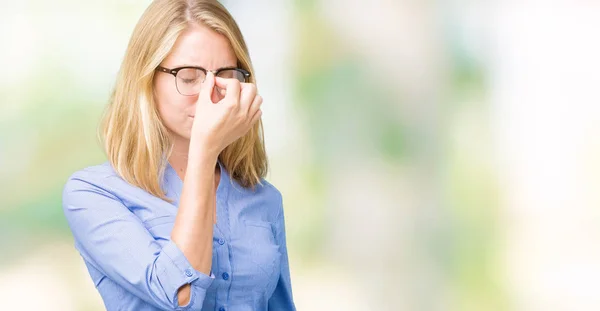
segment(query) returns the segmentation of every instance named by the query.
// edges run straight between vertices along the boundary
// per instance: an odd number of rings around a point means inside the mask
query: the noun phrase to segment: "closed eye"
[[[183,82],[187,84],[191,84],[196,83],[196,81],[199,79],[181,79],[182,81]]]

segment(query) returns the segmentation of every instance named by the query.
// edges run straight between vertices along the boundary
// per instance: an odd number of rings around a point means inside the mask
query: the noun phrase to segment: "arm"
[[[207,268],[202,255],[212,257],[212,247],[209,254],[196,254],[205,250],[203,246],[191,245],[189,238],[174,238],[161,248],[141,222],[119,199],[96,182],[92,182],[85,172],[78,172],[69,179],[63,193],[63,209],[76,242],[76,246],[83,258],[112,280],[130,292],[156,307],[167,310],[200,310],[207,290],[215,277],[207,275],[210,270],[210,262]],[[207,240],[212,239],[212,214],[198,211],[196,216],[190,209],[199,209],[193,205],[211,201],[207,199],[202,200],[200,193],[194,197],[189,190],[184,196],[187,203],[181,202],[180,207],[188,212],[179,211],[177,215],[185,213],[185,217],[196,217],[195,228],[189,228],[193,219],[176,225],[181,233],[172,233],[172,237],[187,234],[196,238],[203,233],[207,235],[206,225],[198,225],[203,217],[207,219],[211,233]],[[201,177],[209,181],[211,190],[214,186],[210,177]],[[211,174],[198,174],[214,176],[214,164]],[[191,176],[188,188],[193,185]],[[203,183],[199,181],[196,185]]]
[[[210,71],[201,87],[196,108],[189,148],[187,169],[178,212],[171,238],[182,250],[193,266],[205,273],[209,273],[212,262],[212,250],[213,222],[216,224],[214,186],[214,173],[217,157],[222,150],[246,133],[261,116],[260,106],[263,100],[256,92],[256,88],[254,84],[241,83],[234,79],[216,79]],[[212,101],[212,95],[215,84],[226,91],[225,97],[215,105]],[[191,296],[189,285],[184,285],[178,293],[179,300],[185,303]]]
[[[217,156],[204,152],[207,148],[196,144],[197,140],[191,140],[189,159],[178,210],[171,236],[172,241],[178,246],[194,268],[206,275],[210,274],[212,262],[212,248],[213,226],[215,218],[215,209],[216,203],[214,177]],[[178,291],[178,299],[180,306],[188,303],[193,295],[190,285],[186,284]]]
[[[295,311],[296,309],[293,299],[288,256],[286,238],[284,213],[282,205],[275,224],[276,232],[276,240],[280,248],[282,255],[280,276],[275,290],[268,302],[268,311]]]

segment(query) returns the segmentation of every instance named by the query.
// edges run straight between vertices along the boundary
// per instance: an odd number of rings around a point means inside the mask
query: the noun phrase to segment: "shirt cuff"
[[[215,278],[214,274],[211,272],[210,276],[194,269],[182,252],[173,241],[169,241],[162,249],[162,252],[170,262],[163,266],[166,268],[162,271],[164,278],[168,280],[167,284],[164,284],[166,291],[171,295],[174,305],[177,310],[185,310],[198,303],[202,304],[207,290],[210,286]],[[184,306],[179,306],[177,294],[180,287],[186,284],[191,284],[191,293],[189,303]]]

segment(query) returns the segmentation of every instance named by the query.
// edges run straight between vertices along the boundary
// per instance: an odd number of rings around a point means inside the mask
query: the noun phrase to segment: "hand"
[[[254,83],[242,83],[235,79],[225,79],[216,77],[210,72],[209,72],[202,86],[196,106],[196,112],[192,129],[191,140],[200,139],[204,146],[218,154],[229,145],[248,132],[253,125],[259,120],[262,114],[260,107],[262,104],[262,97],[257,94],[257,89]],[[212,103],[211,96],[215,86],[221,89],[221,95],[224,91],[224,98],[220,101],[216,103]]]

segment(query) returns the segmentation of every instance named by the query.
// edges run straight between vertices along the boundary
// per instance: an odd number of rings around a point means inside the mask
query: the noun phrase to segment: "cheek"
[[[196,100],[197,100],[197,96],[181,96],[176,90],[172,90],[167,86],[165,86],[159,83],[155,83],[155,98],[158,112],[166,127],[173,132],[180,134],[184,134],[185,129],[189,127],[187,123],[191,123],[192,119],[188,116],[193,113]]]

